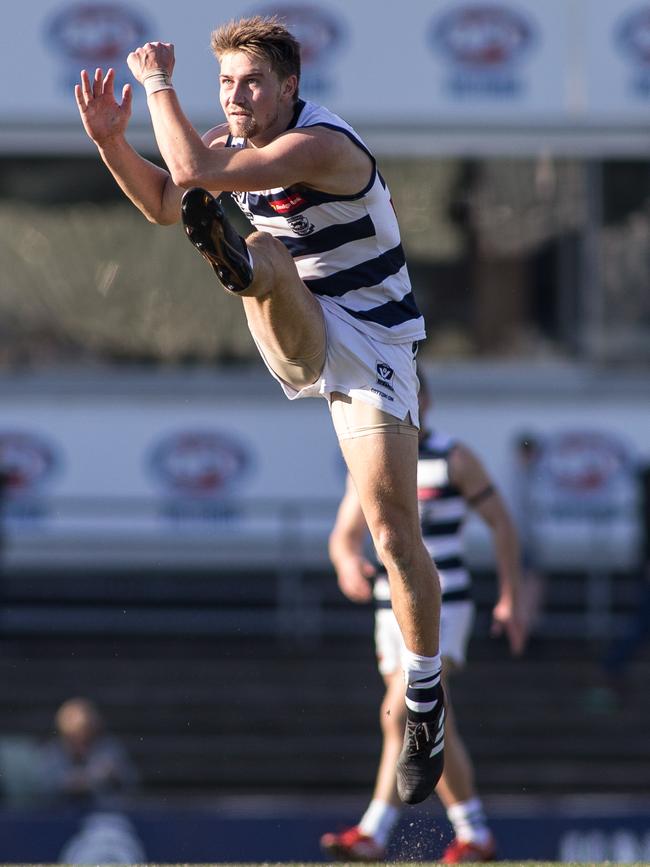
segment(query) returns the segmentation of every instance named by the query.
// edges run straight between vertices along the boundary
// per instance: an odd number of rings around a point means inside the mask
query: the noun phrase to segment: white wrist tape
[[[162,90],[174,90],[173,86],[170,80],[170,76],[165,70],[157,69],[146,74],[142,82],[147,96]]]

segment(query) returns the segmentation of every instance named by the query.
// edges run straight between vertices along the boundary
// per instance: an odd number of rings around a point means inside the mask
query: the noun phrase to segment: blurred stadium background
[[[183,107],[201,131],[221,118],[208,34],[222,19],[260,11],[285,16],[304,45],[303,96],[323,102],[352,122],[375,152],[393,193],[413,280],[430,335],[419,356],[435,395],[435,423],[469,442],[488,464],[519,517],[525,501],[534,520],[530,539],[547,582],[546,608],[525,660],[515,661],[486,635],[493,590],[493,556],[483,529],[471,521],[466,533],[480,611],[468,669],[455,686],[459,717],[505,858],[650,861],[650,652],[643,646],[627,669],[625,697],[603,692],[599,660],[611,640],[628,632],[637,600],[643,530],[636,470],[650,461],[650,3],[638,0],[415,0],[398,9],[366,0],[228,4],[36,0],[3,9],[0,111],[0,464],[4,477],[1,619],[0,776],[0,861],[54,861],[81,817],[73,809],[47,810],[39,803],[34,750],[52,731],[54,710],[71,694],[94,698],[142,771],[142,796],[127,808],[151,861],[318,860],[318,835],[349,820],[370,790],[379,743],[376,713],[381,687],[372,656],[372,613],[341,598],[326,559],[326,540],[345,475],[323,403],[288,404],[261,365],[237,304],[219,292],[177,228],[152,227],[123,199],[82,130],[71,90],[81,69],[114,66],[126,82],[126,53],[151,38],[177,44],[175,82]],[[156,161],[144,97],[137,91],[129,140]],[[523,436],[539,438],[544,458],[524,486],[516,444]],[[434,804],[415,812],[426,856],[445,823]],[[497,701],[483,692],[486,682],[498,684]],[[293,683],[310,678],[296,704]]]

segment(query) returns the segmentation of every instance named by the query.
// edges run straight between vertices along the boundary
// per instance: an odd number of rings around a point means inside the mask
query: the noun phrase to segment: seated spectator
[[[86,698],[71,698],[62,704],[55,716],[57,736],[43,747],[41,769],[41,781],[44,792],[51,801],[59,804],[76,805],[92,809],[114,807],[119,801],[121,796],[131,794],[137,786],[138,776],[136,770],[119,740],[106,732],[101,715],[93,703]]]

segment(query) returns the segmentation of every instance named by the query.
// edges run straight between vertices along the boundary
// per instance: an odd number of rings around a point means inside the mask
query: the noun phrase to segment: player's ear
[[[282,92],[284,96],[293,97],[297,90],[298,84],[297,75],[289,75],[284,81],[282,87]]]

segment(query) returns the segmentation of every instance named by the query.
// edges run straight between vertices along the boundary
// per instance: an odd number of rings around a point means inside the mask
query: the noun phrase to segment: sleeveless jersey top
[[[468,507],[460,491],[451,482],[449,476],[449,456],[455,444],[453,439],[441,433],[431,432],[420,443],[417,476],[419,511],[423,541],[439,572],[443,602],[459,601],[469,599],[471,578],[463,557],[462,528],[468,512]],[[374,596],[379,607],[390,607],[388,582],[385,578],[376,582]]]
[[[336,315],[382,342],[393,343],[421,340],[425,337],[424,323],[413,296],[395,213],[387,186],[379,172],[372,154],[351,126],[323,106],[299,100],[289,129],[323,126],[340,132],[349,138],[369,156],[372,164],[371,176],[365,187],[352,195],[333,194],[319,191],[300,184],[253,192],[232,192],[232,197],[257,230],[268,232],[283,243],[293,257],[300,277],[310,290]],[[244,139],[229,136],[226,147],[244,147]]]

